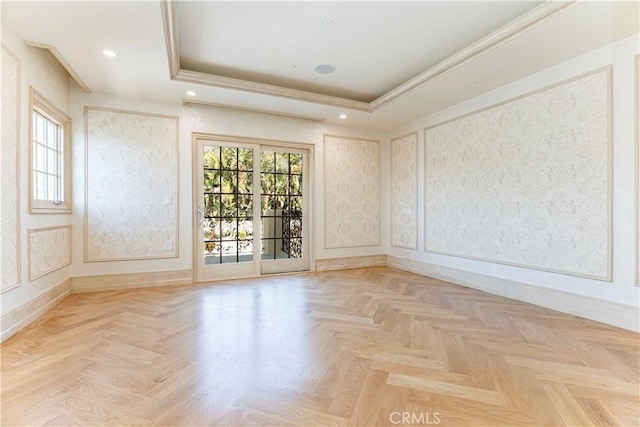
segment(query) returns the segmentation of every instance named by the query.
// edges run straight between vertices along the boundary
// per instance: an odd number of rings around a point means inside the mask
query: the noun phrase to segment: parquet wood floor
[[[639,334],[386,267],[342,271],[262,278],[195,287],[173,287],[72,295],[37,322],[2,345],[1,425],[254,425],[302,426],[349,425],[537,426],[639,425]]]

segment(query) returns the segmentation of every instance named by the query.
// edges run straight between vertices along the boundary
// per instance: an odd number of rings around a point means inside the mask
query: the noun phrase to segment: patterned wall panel
[[[85,249],[85,262],[98,261],[177,257],[178,229],[177,205],[178,201],[178,118],[174,117],[88,107],[85,112],[86,138],[86,170]]]
[[[608,68],[425,130],[426,154],[425,204],[426,251],[479,259],[608,280],[610,276],[611,238],[610,73]]]
[[[413,133],[393,140],[391,142],[392,168],[392,238],[392,245],[398,247],[417,249],[417,185],[418,173],[417,152],[418,148],[417,133]]]
[[[379,160],[379,145],[377,141],[325,135],[324,140],[325,232],[325,248],[342,248],[380,245],[380,183]]]
[[[30,229],[28,233],[28,248],[29,280],[33,280],[66,266],[71,263],[71,225],[66,226],[52,227],[37,229]]]
[[[20,60],[10,52],[2,45],[2,77],[1,81],[2,123],[2,142],[0,157],[0,192],[2,201],[0,213],[0,229],[2,238],[0,242],[1,255],[0,275],[1,279],[0,290],[4,292],[19,285],[20,281],[20,235],[19,212],[19,184],[18,177],[19,151],[20,71]]]
[[[636,77],[635,104],[635,121],[636,155],[635,174],[636,172],[636,197],[635,204],[636,226],[636,286],[640,286],[640,55],[637,55],[635,67]]]

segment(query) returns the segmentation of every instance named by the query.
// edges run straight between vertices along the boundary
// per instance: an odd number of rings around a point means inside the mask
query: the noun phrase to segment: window
[[[71,213],[70,186],[70,119],[33,89],[31,87],[31,154],[30,158],[31,188],[31,213]]]

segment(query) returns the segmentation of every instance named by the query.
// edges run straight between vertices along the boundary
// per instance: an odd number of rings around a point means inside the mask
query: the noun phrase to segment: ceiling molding
[[[271,95],[286,98],[341,107],[349,109],[370,112],[369,103],[343,98],[309,92],[273,85],[221,76],[189,70],[180,69],[173,79],[178,81],[202,84],[218,87],[235,89],[250,92]]]
[[[273,111],[274,110],[266,110],[247,107],[243,107],[227,104],[216,103],[210,102],[191,99],[182,99],[183,105],[193,104],[197,105],[201,105],[213,107],[218,107],[227,109],[231,109],[243,111],[254,112],[263,114],[267,114],[292,118],[309,120],[319,122],[325,121],[324,118],[309,116]]]
[[[89,88],[82,80],[79,76],[72,68],[69,64],[62,56],[56,48],[50,45],[42,44],[31,42],[25,41],[24,43],[29,46],[43,49],[48,50],[51,54],[59,63],[66,71],[70,76],[78,85],[81,89],[87,93],[91,93],[91,90]]]
[[[405,95],[435,79],[446,74],[466,62],[474,58],[492,50],[512,40],[538,25],[552,18],[558,14],[575,6],[584,0],[573,0],[568,2],[547,1],[485,37],[452,55],[429,69],[393,89],[370,103],[371,111],[373,112],[383,107],[401,96]]]
[[[162,8],[164,30],[167,48],[171,80],[179,81],[232,89],[281,97],[314,103],[334,106],[352,110],[370,112],[370,103],[327,95],[256,82],[183,69],[180,66],[177,18],[177,0],[165,0],[161,2]]]
[[[164,28],[167,50],[169,66],[170,76],[172,79],[177,75],[180,70],[179,50],[177,20],[177,3],[173,1],[169,1],[163,0],[161,3]]]
[[[525,32],[582,2],[584,0],[556,1],[549,0],[478,41],[455,53],[432,67],[394,88],[370,103],[284,87],[189,70],[180,67],[177,15],[177,0],[162,0],[163,19],[171,79],[186,82],[238,90],[269,95],[372,113],[405,95],[444,75],[470,60],[502,45],[525,33]]]

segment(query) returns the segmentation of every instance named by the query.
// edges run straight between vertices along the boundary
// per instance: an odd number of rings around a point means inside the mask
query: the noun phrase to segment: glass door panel
[[[256,143],[240,143],[197,138],[196,142],[195,173],[196,199],[195,262],[195,271],[198,282],[235,277],[255,276],[261,274],[308,270],[310,266],[308,254],[308,223],[306,216],[308,199],[305,195],[308,187],[307,174],[308,151],[303,149],[267,146]]]
[[[253,262],[253,150],[245,148],[212,146],[204,146],[204,208],[205,212],[203,238],[205,243],[204,264],[216,264],[246,262]]]
[[[254,147],[238,145],[230,145],[208,141],[198,140],[198,168],[202,171],[198,185],[198,231],[197,272],[199,281],[219,278],[255,275],[258,270],[257,262],[258,258],[257,252],[258,242],[255,235],[254,204],[254,156],[258,154]]]
[[[292,271],[297,271],[309,269],[305,246],[305,229],[303,195],[305,164],[305,156],[304,151],[275,147],[264,147],[260,155],[261,209],[260,213],[261,247],[262,273],[269,273]]]

